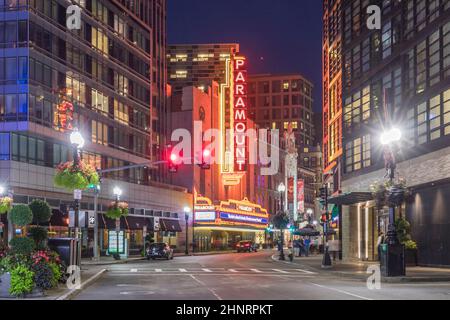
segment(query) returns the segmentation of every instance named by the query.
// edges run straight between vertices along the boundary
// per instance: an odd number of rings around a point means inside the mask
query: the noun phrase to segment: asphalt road
[[[89,287],[81,291],[74,299],[81,300],[394,300],[417,299],[450,300],[450,283],[426,283],[382,284],[379,290],[369,290],[364,281],[332,277],[327,272],[300,265],[280,262],[271,260],[272,251],[266,252],[200,256],[178,257],[170,261],[148,261],[108,266],[108,271]]]

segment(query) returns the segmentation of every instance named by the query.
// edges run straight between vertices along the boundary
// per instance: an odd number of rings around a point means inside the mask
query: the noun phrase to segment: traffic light
[[[326,223],[328,220],[328,215],[326,214],[322,214],[321,217],[321,221],[322,223]]]
[[[171,145],[167,145],[166,148],[166,160],[168,164],[169,172],[172,173],[177,173],[178,171],[179,156],[175,153],[173,151],[173,146]]]
[[[201,160],[201,164],[199,165],[201,169],[206,170],[210,169],[211,157],[211,153],[210,149],[203,147],[202,149]]]
[[[289,230],[292,234],[295,230],[295,225],[291,225],[289,228]]]

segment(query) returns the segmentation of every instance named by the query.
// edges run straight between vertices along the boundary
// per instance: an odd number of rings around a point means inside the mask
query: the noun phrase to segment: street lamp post
[[[189,254],[188,249],[188,228],[189,214],[191,211],[191,210],[188,206],[184,207],[185,219],[186,224],[185,227],[186,240],[185,247],[185,255],[187,255]]]
[[[75,204],[74,213],[74,225],[75,239],[77,239],[77,259],[79,263],[81,256],[81,245],[79,242],[79,211],[81,196],[81,190],[74,190],[74,206]],[[70,134],[70,141],[72,145],[73,153],[73,166],[78,167],[80,160],[80,151],[83,147],[85,143],[84,139],[79,131],[76,129]]]
[[[395,226],[395,205],[391,204],[389,207],[389,222],[387,235],[386,239],[387,245],[386,260],[380,259],[384,265],[382,267],[382,271],[385,276],[400,276],[404,275],[404,258],[403,247],[399,242]],[[392,186],[395,178],[396,163],[394,153],[392,148],[393,144],[399,142],[403,136],[399,129],[394,128],[385,132],[381,136],[380,142],[384,147],[384,152],[386,175],[389,179],[391,187]]]
[[[281,182],[278,186],[278,191],[280,194],[280,200],[281,214],[283,214],[285,213],[284,209],[284,205],[283,201],[284,193],[286,190],[286,186],[282,183]],[[280,227],[280,231],[281,235],[280,237],[281,243],[281,249],[280,253],[279,260],[285,260],[284,249],[284,231],[282,227]]]
[[[119,259],[120,257],[119,247],[119,242],[120,224],[120,217],[118,218],[116,218],[116,257],[114,258]],[[119,202],[119,201],[122,194],[122,190],[118,187],[115,187],[113,190],[113,194],[115,195],[116,199],[115,198],[116,204],[117,207]]]

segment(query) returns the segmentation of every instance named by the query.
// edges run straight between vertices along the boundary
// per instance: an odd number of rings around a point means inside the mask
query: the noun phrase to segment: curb
[[[108,270],[106,269],[102,269],[97,273],[84,282],[82,282],[81,287],[80,289],[70,289],[70,291],[56,298],[55,300],[69,300],[78,294],[94,282],[100,277]]]
[[[113,261],[109,262],[101,262],[85,263],[81,262],[81,266],[102,266],[109,265],[122,264],[126,264],[131,262],[144,260],[147,258],[143,257],[140,257],[142,258],[134,258],[130,259]]]
[[[381,277],[381,283],[415,283],[438,282],[450,282],[450,277],[448,276],[425,277],[421,276],[411,277],[405,276],[407,277]],[[371,274],[361,273],[356,274],[339,271],[334,271],[331,269],[321,269],[309,266],[306,266],[322,274],[328,276],[335,276],[341,278],[351,279],[357,281],[366,282],[368,278]],[[273,254],[271,257],[272,260],[276,262],[281,262],[289,264],[294,264],[288,261],[281,261],[277,259],[277,254]],[[328,270],[328,272],[324,272],[324,270]]]

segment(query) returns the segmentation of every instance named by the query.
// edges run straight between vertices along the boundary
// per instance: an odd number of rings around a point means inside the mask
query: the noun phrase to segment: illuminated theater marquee
[[[247,76],[246,61],[245,57],[236,56],[234,62],[234,75],[235,73],[234,82],[234,132],[235,154],[235,171],[246,171],[246,141],[247,119]]]

